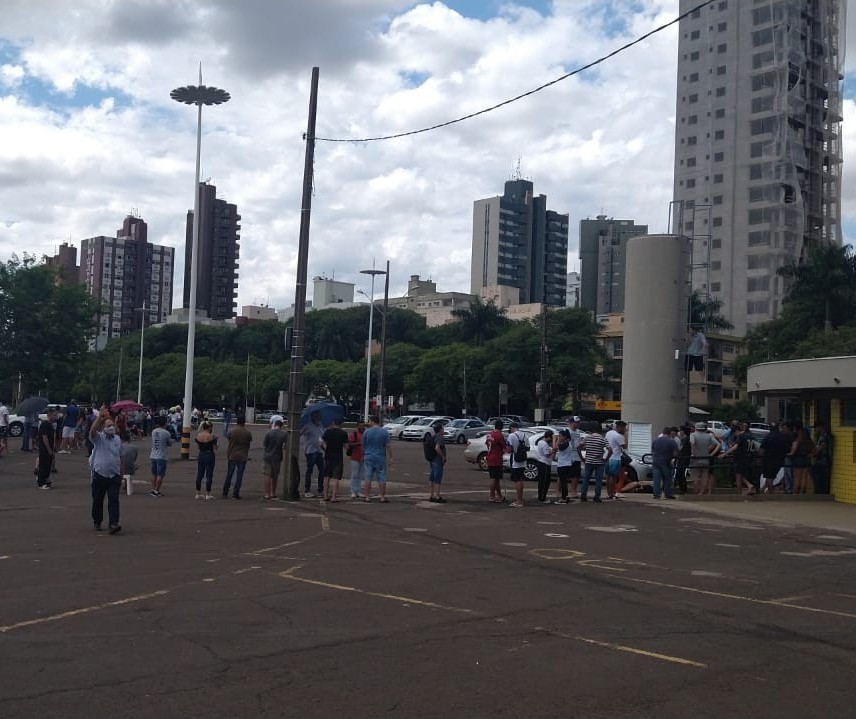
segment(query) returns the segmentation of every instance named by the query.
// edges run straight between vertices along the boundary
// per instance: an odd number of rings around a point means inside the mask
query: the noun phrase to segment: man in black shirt
[[[38,460],[37,471],[37,486],[41,489],[52,489],[52,484],[50,480],[55,453],[56,431],[55,425],[57,414],[55,408],[49,407],[46,411],[46,418],[40,422],[37,437]]]
[[[348,441],[348,434],[342,428],[342,418],[335,419],[333,425],[325,429],[321,438],[324,451],[324,461],[325,471],[324,492],[323,496],[325,501],[337,502],[338,486],[343,474],[343,450]]]
[[[788,433],[781,431],[777,423],[771,423],[770,433],[761,441],[762,459],[762,474],[766,481],[765,492],[770,493],[775,492],[774,481],[783,466],[792,441]]]

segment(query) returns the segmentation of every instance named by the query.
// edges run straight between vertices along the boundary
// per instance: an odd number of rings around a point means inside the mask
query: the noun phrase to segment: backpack
[[[429,462],[434,460],[437,456],[437,453],[435,443],[435,438],[433,434],[427,434],[423,440],[423,450],[425,458]]]
[[[526,462],[529,449],[528,441],[525,437],[515,433],[518,440],[518,445],[513,454],[513,460],[518,463],[522,463]]]

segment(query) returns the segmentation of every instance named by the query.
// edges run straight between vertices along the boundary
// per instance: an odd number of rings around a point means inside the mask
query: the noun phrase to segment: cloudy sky
[[[219,196],[237,204],[243,218],[239,305],[264,303],[279,308],[293,303],[310,67],[320,66],[317,135],[332,138],[366,137],[415,129],[466,114],[535,87],[597,57],[678,15],[678,0],[450,0],[420,3],[404,0],[20,0],[3,0],[0,18],[0,261],[23,251],[52,254],[60,242],[113,234],[132,210],[148,221],[150,241],[178,247],[174,297],[181,299],[185,212],[193,202],[195,110],[169,100],[170,89],[195,82],[201,60],[205,82],[229,90],[233,101],[203,113],[203,176],[216,184]],[[391,294],[403,293],[409,274],[433,277],[441,290],[468,290],[473,200],[498,194],[518,167],[555,210],[571,214],[570,267],[577,265],[577,221],[601,213],[649,224],[652,233],[666,230],[672,178],[677,30],[674,26],[602,66],[486,116],[423,135],[379,143],[318,143],[308,272],[368,285],[358,270],[391,259]],[[856,237],[856,189],[852,164],[844,163],[845,238]],[[845,107],[845,155],[856,141],[856,86]]]

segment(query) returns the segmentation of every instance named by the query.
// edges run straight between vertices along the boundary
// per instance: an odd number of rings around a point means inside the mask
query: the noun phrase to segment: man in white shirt
[[[626,436],[625,438],[626,424],[623,420],[615,421],[614,428],[606,433],[605,440],[610,452],[606,467],[607,500],[616,500],[618,497],[615,492],[618,476],[621,469],[621,461],[622,453],[626,445]]]
[[[0,400],[0,455],[7,453],[7,440],[9,425],[9,411],[6,405]]]
[[[523,507],[524,469],[526,466],[526,459],[525,455],[528,448],[528,444],[525,433],[520,432],[518,423],[512,422],[509,428],[509,434],[507,438],[507,442],[511,451],[510,461],[511,473],[511,479],[515,483],[516,493],[516,500],[509,506],[516,507]]]

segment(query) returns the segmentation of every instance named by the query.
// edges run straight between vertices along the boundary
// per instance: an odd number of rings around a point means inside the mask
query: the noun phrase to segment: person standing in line
[[[672,479],[672,463],[678,454],[678,448],[671,436],[670,428],[666,427],[660,436],[654,439],[652,443],[653,494],[654,499],[659,499],[661,495],[661,490],[666,499],[674,499]]]
[[[339,483],[343,476],[344,456],[344,448],[348,441],[348,434],[342,428],[343,419],[340,417],[335,419],[332,426],[327,428],[322,435],[322,444],[324,452],[325,479],[323,489],[323,497],[325,501],[338,502],[338,495]]]
[[[432,424],[434,434],[426,441],[432,451],[429,453],[426,447],[426,458],[429,462],[429,487],[430,491],[429,502],[443,503],[447,501],[442,497],[440,489],[443,480],[444,468],[447,458],[444,436],[444,423],[439,421]]]
[[[123,480],[126,484],[126,494],[130,496],[133,492],[133,478],[137,469],[138,449],[132,443],[130,432],[127,432],[120,438],[123,445],[122,462],[122,476]]]
[[[830,460],[832,455],[831,446],[831,437],[827,431],[825,422],[817,420],[814,426],[816,433],[814,443],[814,451],[812,457],[811,475],[815,493],[820,494],[828,494],[830,490],[829,483]]]
[[[723,456],[734,456],[733,472],[738,495],[744,494],[744,487],[747,495],[756,495],[756,488],[750,480],[750,451],[749,438],[745,424],[738,423],[732,430],[731,445]]]
[[[213,499],[212,491],[213,481],[213,475],[216,459],[215,452],[217,448],[217,438],[214,434],[212,424],[207,420],[202,422],[200,429],[195,438],[198,450],[197,461],[197,470],[195,486],[196,490],[195,499],[202,499],[209,500]],[[205,478],[205,495],[202,494],[202,482]]]
[[[602,503],[601,495],[605,464],[605,453],[607,449],[607,444],[599,429],[595,428],[592,432],[588,434],[583,442],[584,467],[580,497],[580,502],[587,502],[589,484],[593,474],[595,478],[595,487],[593,501],[597,503]]]
[[[323,496],[324,471],[324,456],[322,442],[323,429],[320,412],[315,411],[310,414],[310,421],[299,430],[303,441],[306,460],[306,473],[304,483],[304,496],[308,498],[313,497],[317,498]],[[312,477],[313,467],[317,468],[317,492],[312,494]]]
[[[679,442],[678,457],[676,464],[674,485],[683,496],[687,493],[687,472],[692,450],[690,442],[690,436],[692,433],[692,428],[687,426],[682,426],[679,431],[678,438]]]
[[[502,432],[503,424],[502,420],[495,420],[494,428],[487,436],[486,440],[487,452],[485,460],[490,481],[489,493],[491,503],[501,503],[507,501],[500,489],[504,464],[504,456],[508,445]]]
[[[695,430],[690,437],[691,453],[689,465],[690,477],[696,494],[703,495],[712,494],[713,486],[713,475],[711,470],[713,457],[719,452],[719,441],[708,431],[706,422],[698,422],[695,426]]]
[[[510,507],[520,508],[524,506],[523,491],[524,493],[524,471],[527,461],[528,443],[525,434],[521,433],[518,422],[511,422],[509,429],[509,434],[507,440],[511,455],[511,479],[515,486],[516,496],[515,501],[511,503]]]
[[[73,448],[77,426],[80,416],[80,410],[73,398],[65,409],[62,425],[62,432],[61,447],[58,454],[69,454]]]
[[[554,447],[556,454],[558,480],[560,495],[553,503],[558,504],[566,504],[571,502],[569,495],[569,485],[575,460],[579,468],[579,462],[574,459],[579,456],[576,447],[572,444],[571,430],[564,428],[559,431]],[[572,491],[576,494],[576,486]]]
[[[551,480],[551,469],[554,453],[553,439],[554,433],[548,429],[536,443],[536,452],[539,458],[536,460],[538,471],[538,502],[542,504],[549,504],[548,496]]]
[[[232,494],[233,499],[240,500],[242,483],[252,439],[252,434],[245,426],[245,417],[237,414],[236,421],[236,426],[230,430],[228,437],[227,462],[227,472],[221,496],[225,499],[229,496],[233,475],[235,476],[235,485]]]
[[[363,449],[362,439],[365,429],[365,422],[359,419],[355,430],[349,434],[348,442],[346,452],[350,459],[350,487],[352,500],[362,498],[362,483],[364,478]]]
[[[278,420],[274,425],[265,435],[263,439],[263,464],[262,468],[264,491],[263,499],[267,500],[276,499],[277,485],[278,479],[284,454],[284,449],[287,439],[287,433],[282,429],[284,420]]]
[[[233,415],[232,411],[230,407],[225,407],[223,413],[223,436],[227,438],[230,427],[232,421]]]
[[[93,448],[89,461],[92,477],[92,507],[91,514],[94,528],[97,532],[102,530],[104,497],[107,496],[109,529],[110,535],[121,532],[119,496],[121,491],[121,476],[123,472],[123,445],[116,433],[116,428],[107,407],[103,407],[93,423],[88,436]]]
[[[37,432],[39,424],[38,413],[35,409],[31,408],[25,415],[22,434],[22,451],[30,453],[33,449],[30,444],[35,444],[35,436]]]
[[[610,451],[610,455],[605,468],[607,491],[607,499],[611,500],[615,500],[619,499],[616,493],[616,486],[618,477],[621,470],[621,460],[623,451],[626,446],[626,436],[625,438],[626,424],[623,420],[615,422],[614,428],[606,433],[605,439]]]
[[[162,497],[161,488],[167,468],[168,449],[172,442],[172,437],[170,433],[165,427],[166,421],[164,417],[158,417],[155,428],[151,435],[151,444],[150,459],[152,478],[152,488],[149,495],[156,497]]]
[[[269,425],[269,429],[274,429],[277,421],[282,425],[284,425],[285,419],[282,414],[277,413],[273,413],[270,418]]]
[[[811,463],[811,456],[814,450],[814,443],[806,429],[800,424],[796,430],[789,454],[793,473],[793,494],[803,494],[807,492]]]
[[[46,418],[40,422],[37,438],[38,445],[38,458],[36,471],[38,489],[52,489],[51,472],[56,451],[56,440],[55,423],[57,415],[56,407],[48,407],[46,411]]]
[[[8,449],[7,440],[9,428],[9,411],[4,402],[0,401],[0,456],[8,453]]]
[[[387,467],[392,470],[392,451],[388,432],[381,427],[377,416],[371,416],[370,425],[362,435],[364,473],[365,477],[363,488],[364,501],[369,502],[371,498],[371,489],[372,481],[376,479],[380,490],[380,502],[385,504],[389,501],[386,495],[386,475]]]

